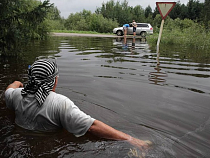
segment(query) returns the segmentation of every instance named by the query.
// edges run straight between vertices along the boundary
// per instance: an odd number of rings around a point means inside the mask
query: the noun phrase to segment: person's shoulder
[[[5,93],[10,93],[14,91],[16,89],[12,88],[9,88],[5,90]]]
[[[64,95],[53,92],[51,92],[47,98],[46,101],[48,103],[50,102],[54,104],[55,105],[59,105],[59,108],[63,108],[66,109],[67,107],[71,107],[71,108],[76,106],[72,100],[66,96],[64,96]]]
[[[49,97],[51,97],[61,100],[69,99],[69,98],[61,94],[54,92],[50,92]]]
[[[72,104],[74,104],[71,99],[66,96],[55,92],[51,92],[49,96],[48,97],[49,100],[53,100],[55,102],[59,102],[61,104],[66,104],[66,103],[74,105]]]
[[[18,103],[16,102],[22,99],[22,97],[21,92],[22,88],[14,88],[16,89],[12,88],[8,88],[5,92],[4,95],[7,107],[11,108],[12,109],[14,108],[13,105],[17,105],[13,103]]]
[[[18,95],[16,94],[21,94],[21,90],[24,88],[8,88],[5,92],[5,94],[9,94],[12,93]]]
[[[50,93],[47,97],[44,104],[49,105],[56,107],[58,107],[58,109],[59,109],[65,105],[67,103],[65,102],[70,102],[70,99],[67,97],[61,94],[59,94],[55,92],[50,92]]]
[[[24,88],[9,88],[5,91],[16,91],[17,92],[22,90]]]

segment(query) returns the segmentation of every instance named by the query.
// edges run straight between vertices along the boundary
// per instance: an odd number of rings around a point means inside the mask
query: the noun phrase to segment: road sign
[[[162,17],[161,27],[160,28],[159,35],[157,43],[157,55],[159,52],[159,45],[162,33],[164,22],[164,20],[170,12],[172,10],[176,4],[176,2],[156,2],[156,4],[160,13]]]
[[[162,19],[165,19],[170,12],[176,4],[176,2],[156,2],[157,7],[162,17]]]

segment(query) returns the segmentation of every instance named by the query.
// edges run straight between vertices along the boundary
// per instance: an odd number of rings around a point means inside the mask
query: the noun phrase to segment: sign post
[[[174,7],[176,4],[176,2],[156,2],[156,5],[161,15],[162,19],[161,25],[159,33],[159,35],[157,43],[157,55],[159,52],[159,46],[162,33],[164,22],[164,20]]]

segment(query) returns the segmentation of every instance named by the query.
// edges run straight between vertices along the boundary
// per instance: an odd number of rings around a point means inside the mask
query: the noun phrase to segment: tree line
[[[139,22],[149,22],[154,26],[158,25],[158,24],[154,22],[154,19],[160,14],[158,8],[156,7],[153,12],[152,9],[150,5],[148,5],[144,10],[139,4],[134,7],[128,5],[128,1],[126,0],[125,0],[121,3],[121,5],[119,1],[115,2],[114,0],[111,0],[107,2],[102,4],[102,7],[97,8],[96,11],[97,14],[101,14],[106,18],[110,18],[117,21],[118,22],[120,26],[133,20],[134,19]],[[178,18],[182,20],[187,19],[193,20],[195,22],[199,22],[205,24],[206,28],[209,28],[210,14],[210,0],[205,0],[205,2],[201,3],[197,0],[189,0],[187,4],[181,4],[179,0],[173,9],[169,14],[169,17],[174,20]]]
[[[129,6],[128,1],[126,0],[122,2],[111,0],[105,3],[102,3],[102,6],[97,8],[94,13],[88,10],[84,10],[78,13],[71,13],[66,20],[60,15],[60,11],[52,4],[47,0],[42,2],[37,0],[1,0],[0,5],[0,54],[4,54],[9,51],[16,50],[22,45],[22,42],[27,42],[33,39],[45,39],[52,30],[68,30],[89,31],[93,31],[103,33],[111,33],[114,27],[121,26],[126,23],[132,22],[133,19],[138,22],[145,22],[150,23],[155,28],[154,31],[158,31],[161,21],[161,17],[157,8],[157,7],[153,10],[149,5],[145,9],[138,5],[134,6],[136,7]],[[166,27],[171,28],[179,26],[179,29],[190,27],[194,24],[201,26],[208,32],[210,24],[210,0],[205,0],[204,4],[196,0],[189,0],[188,4],[181,4],[179,0],[176,5],[169,15],[166,20]]]

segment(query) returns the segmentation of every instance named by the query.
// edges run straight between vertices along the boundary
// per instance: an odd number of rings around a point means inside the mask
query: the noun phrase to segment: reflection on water
[[[209,104],[210,100],[210,54],[205,54],[191,50],[187,50],[178,46],[174,46],[166,47],[160,46],[160,53],[157,54],[155,49],[148,44],[146,40],[138,37],[135,38],[127,36],[127,38],[122,37],[116,38],[78,37],[53,37],[50,41],[35,42],[30,45],[18,57],[0,57],[0,83],[1,87],[0,92],[0,150],[1,148],[0,157],[105,157],[137,157],[141,156],[162,158],[175,157],[209,157],[210,139],[209,133],[210,131],[210,108]],[[100,139],[87,135],[81,138],[76,138],[71,134],[63,130],[55,133],[35,133],[17,127],[14,122],[14,113],[5,107],[4,98],[4,90],[8,84],[15,80],[19,80],[25,83],[27,79],[27,67],[37,58],[43,56],[51,56],[56,59],[59,69],[59,79],[57,92],[65,95],[70,98],[81,109],[93,117],[106,123],[122,131],[144,140],[151,140],[154,144],[150,150],[142,152],[136,149],[125,142],[111,141]]]
[[[166,83],[166,79],[165,78],[167,77],[167,73],[161,71],[159,59],[160,53],[158,53],[157,56],[157,64],[155,68],[154,69],[155,71],[154,72],[150,72],[149,79],[152,83],[152,84],[161,85],[165,84]]]

